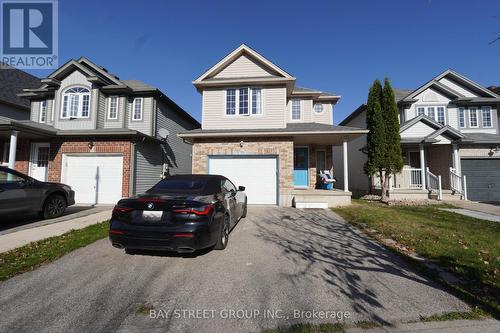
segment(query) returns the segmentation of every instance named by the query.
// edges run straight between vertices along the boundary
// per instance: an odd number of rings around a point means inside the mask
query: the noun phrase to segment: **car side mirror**
[[[238,189],[238,191],[242,191],[241,192],[245,191],[245,186],[239,186]]]

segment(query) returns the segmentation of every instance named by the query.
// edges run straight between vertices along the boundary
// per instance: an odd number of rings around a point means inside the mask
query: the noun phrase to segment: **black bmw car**
[[[225,249],[228,243],[229,233],[239,220],[245,217],[247,212],[247,200],[243,185],[237,189],[233,183],[225,177],[216,175],[178,175],[169,177],[159,182],[144,194],[120,200],[114,208],[112,215],[109,235],[111,242],[114,247],[130,250],[137,249],[174,251],[181,253],[188,253],[211,247],[220,250]]]
[[[55,218],[61,216],[65,211],[67,207],[74,204],[74,192],[70,186],[60,183],[42,182],[9,168],[0,166],[0,217],[8,215],[36,212],[43,218]]]

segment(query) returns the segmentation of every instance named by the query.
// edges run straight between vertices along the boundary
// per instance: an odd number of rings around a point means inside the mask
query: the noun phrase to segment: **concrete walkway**
[[[493,333],[500,332],[500,322],[494,319],[487,320],[464,320],[448,321],[426,322],[420,322],[405,324],[399,324],[389,327],[384,326],[384,327],[365,330],[358,328],[348,329],[346,333],[380,333],[384,332],[397,333],[412,333],[416,332],[425,333],[429,332],[438,333]]]
[[[447,202],[459,208],[461,208],[476,211],[488,214],[500,216],[500,203],[489,203],[479,202],[464,200],[456,200]]]
[[[51,237],[61,235],[71,230],[81,229],[87,226],[107,220],[111,217],[111,209],[108,209],[84,216],[75,218],[70,220],[66,219],[60,222],[47,224],[0,235],[0,253],[8,251],[25,245],[37,241]]]
[[[444,208],[439,209],[441,210],[451,212],[479,219],[496,222],[500,222],[500,216],[498,215],[489,214],[477,211],[466,209],[462,209],[460,208],[456,209]]]

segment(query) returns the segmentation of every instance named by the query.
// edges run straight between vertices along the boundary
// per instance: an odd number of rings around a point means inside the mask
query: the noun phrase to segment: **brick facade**
[[[193,145],[192,155],[193,157],[193,173],[198,174],[203,174],[207,173],[208,155],[277,155],[279,159],[279,181],[280,205],[287,206],[291,204],[292,197],[291,193],[294,189],[293,171],[294,167],[294,144],[292,138],[254,138],[250,139],[240,138],[219,138],[215,139],[197,139]],[[317,180],[316,165],[316,150],[320,149],[325,151],[325,157],[326,169],[332,169],[332,145],[322,146],[309,145],[309,188],[315,188]]]
[[[120,139],[114,140],[112,139],[82,138],[78,139],[63,140],[65,139],[53,140],[50,143],[50,147],[48,171],[48,181],[55,182],[61,182],[62,159],[62,155],[68,153],[119,153],[123,155],[123,166],[122,195],[125,197],[129,196],[130,167],[131,155],[131,149],[132,141]],[[29,174],[29,165],[31,150],[31,141],[24,139],[17,141],[15,169],[25,174]],[[92,149],[89,148],[89,142],[95,143]]]
[[[193,157],[193,173],[198,174],[205,174],[207,171],[208,155],[248,155],[252,154],[259,155],[277,155],[279,160],[279,186],[280,194],[289,193],[293,188],[293,142],[291,138],[253,138],[248,140],[244,138],[224,138],[226,139],[198,140],[194,143],[192,155]]]
[[[126,197],[129,196],[130,165],[131,157],[131,141],[125,140],[100,139],[90,138],[83,139],[59,140],[52,141],[50,145],[50,152],[48,174],[48,181],[59,182],[61,181],[62,158],[63,154],[74,153],[86,153],[90,154],[103,153],[119,153],[123,155],[123,168],[122,191],[122,196]],[[89,146],[89,142],[93,142],[94,146],[90,150]]]

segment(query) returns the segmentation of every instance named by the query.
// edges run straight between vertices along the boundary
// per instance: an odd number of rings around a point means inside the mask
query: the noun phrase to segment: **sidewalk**
[[[404,324],[399,324],[389,327],[386,326],[378,328],[364,330],[360,328],[353,328],[346,331],[348,333],[411,333],[417,332],[422,333],[491,333],[495,333],[500,332],[500,322],[494,319],[489,319],[487,320],[465,320],[447,321],[425,322],[420,322]]]
[[[476,211],[484,213],[493,215],[500,216],[500,203],[486,203],[471,201],[459,200],[455,200],[457,201],[448,201],[448,204],[449,203],[460,208]]]
[[[105,211],[101,211],[85,216],[50,224],[44,225],[0,235],[0,253],[8,251],[25,245],[29,243],[55,236],[61,235],[71,230],[78,229],[110,219],[111,215],[112,209],[106,209]]]
[[[440,208],[440,210],[451,212],[479,219],[496,222],[500,222],[500,216],[498,215],[489,214],[478,211],[460,208],[455,209],[445,208]]]

